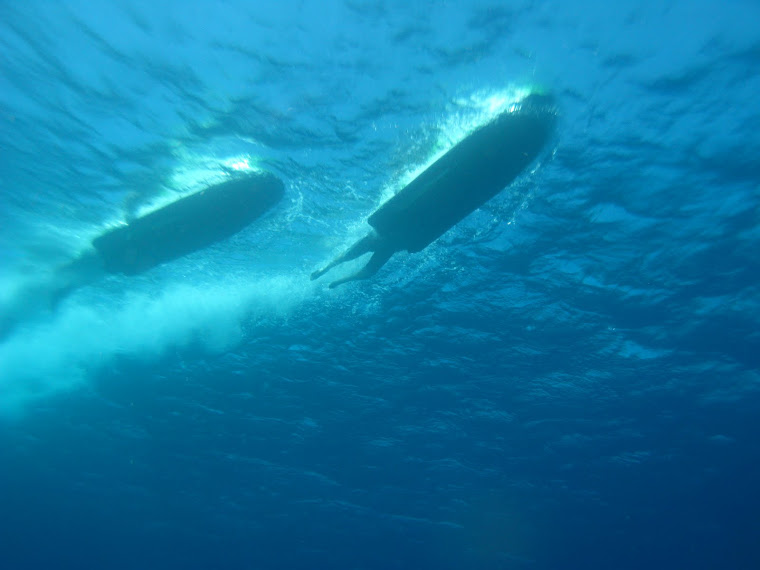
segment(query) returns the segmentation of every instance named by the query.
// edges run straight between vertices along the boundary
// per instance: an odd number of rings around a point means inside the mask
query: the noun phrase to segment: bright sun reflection
[[[235,157],[222,161],[223,166],[232,170],[241,171],[250,171],[254,170],[250,163],[250,159],[247,157]]]

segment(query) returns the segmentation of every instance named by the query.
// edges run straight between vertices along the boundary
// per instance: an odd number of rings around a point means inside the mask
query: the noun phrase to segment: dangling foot
[[[381,249],[376,251],[365,266],[356,273],[350,276],[336,280],[329,284],[329,288],[332,289],[341,284],[352,281],[365,279],[372,276],[388,261],[395,251],[391,249]]]
[[[311,274],[310,278],[312,281],[317,279],[320,277],[329,270],[330,266],[328,266],[320,270],[315,271]]]
[[[335,259],[322,269],[311,273],[311,280],[317,279],[334,267],[344,262],[352,260],[362,255],[371,251],[375,251],[379,243],[379,235],[373,230],[372,232],[357,242],[344,253]]]

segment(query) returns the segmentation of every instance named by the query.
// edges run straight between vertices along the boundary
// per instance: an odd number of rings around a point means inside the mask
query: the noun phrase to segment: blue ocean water
[[[0,307],[24,318],[0,344],[0,568],[501,569],[760,568],[760,106],[760,5],[753,1],[407,2],[348,0],[319,2],[33,1],[0,3]],[[308,275],[367,232],[366,218],[428,162],[521,90],[534,86],[553,92],[562,117],[547,154],[510,187],[419,254],[396,254],[374,279],[331,289]],[[229,240],[134,277],[111,277],[75,292],[54,311],[34,304],[36,286],[134,208],[145,211],[196,190],[241,165],[264,167],[286,181],[286,198],[269,214]]]

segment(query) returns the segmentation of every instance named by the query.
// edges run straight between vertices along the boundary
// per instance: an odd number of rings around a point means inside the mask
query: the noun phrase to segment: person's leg
[[[371,251],[375,251],[379,241],[377,233],[373,231],[356,243],[344,253],[335,259],[322,269],[311,273],[311,280],[315,280],[334,267],[344,262],[352,260],[362,255]]]
[[[363,268],[353,275],[339,279],[330,283],[329,288],[334,288],[341,284],[351,281],[359,280],[368,278],[374,275],[390,258],[395,251],[391,249],[377,249],[367,264]]]

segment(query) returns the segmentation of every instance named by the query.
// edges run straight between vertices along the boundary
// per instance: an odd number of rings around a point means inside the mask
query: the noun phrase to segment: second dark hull
[[[270,173],[260,172],[241,178],[233,179],[192,194],[100,236],[92,242],[106,272],[132,275],[141,273],[157,265],[177,258],[227,238],[240,231],[276,204],[284,195],[284,186],[281,180]]]
[[[420,251],[458,222],[498,193],[517,177],[538,155],[552,135],[556,119],[556,109],[550,97],[530,94],[515,110],[504,112],[457,144],[370,216],[369,222],[382,238],[392,243],[396,250]]]

